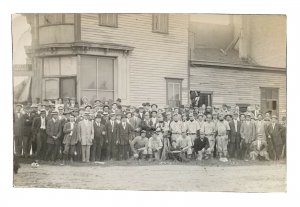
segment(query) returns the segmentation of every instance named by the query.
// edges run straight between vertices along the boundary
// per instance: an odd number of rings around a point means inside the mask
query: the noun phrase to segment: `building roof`
[[[192,53],[190,62],[192,66],[196,66],[203,65],[213,67],[217,66],[235,69],[236,68],[245,68],[254,70],[258,70],[277,71],[286,72],[286,68],[279,68],[275,67],[263,66],[257,64],[253,61],[251,59],[247,60],[241,60],[243,59],[239,58],[239,54],[238,51],[234,50],[228,50],[225,55],[220,49],[214,48],[196,48]]]
[[[239,54],[238,51],[234,50],[228,50],[226,56],[220,49],[214,48],[197,48],[196,50],[195,48],[191,56],[192,61],[193,60],[200,61],[215,62],[231,64],[251,65],[255,65],[253,64],[252,64],[248,61],[243,60],[239,58]]]

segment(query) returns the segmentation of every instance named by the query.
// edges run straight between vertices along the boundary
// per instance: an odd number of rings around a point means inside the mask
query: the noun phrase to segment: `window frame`
[[[98,16],[98,25],[101,26],[114,28],[118,28],[118,14],[116,13],[99,13]],[[113,15],[115,16],[115,20],[114,24],[103,23],[101,20],[103,17],[100,15]]]
[[[159,13],[155,14],[152,14],[152,32],[155,33],[165,34],[169,34],[169,14],[163,13]],[[156,29],[154,25],[155,21],[155,16],[157,16],[158,15],[166,15],[166,30],[162,30],[161,27],[161,23],[162,25],[161,21],[162,21],[160,16],[158,16],[159,18],[159,29]]]
[[[169,100],[169,89],[168,90],[169,83],[178,84],[179,84],[179,106],[178,106],[179,108],[182,103],[182,83],[183,79],[181,78],[166,78],[168,77],[165,78],[166,82],[166,104],[170,106],[170,105],[169,101],[178,101],[176,100]],[[174,89],[174,84],[173,87]],[[175,105],[174,107],[176,107]],[[174,94],[174,91],[173,92]]]
[[[260,87],[260,108],[263,113],[269,112],[268,111],[268,110],[266,111],[262,111],[263,104],[264,100],[265,102],[272,101],[276,101],[276,110],[271,109],[272,113],[275,111],[277,116],[279,113],[279,88],[277,87]],[[271,94],[273,94],[273,91],[276,90],[277,94],[277,99],[273,98],[274,97],[269,98],[265,97],[264,99],[262,96],[262,91],[264,90],[271,90]],[[265,92],[266,95],[266,91]]]
[[[38,14],[38,26],[39,28],[44,27],[52,26],[65,25],[75,25],[75,13],[43,13],[45,14],[41,13],[43,14]],[[43,25],[40,25],[40,18],[41,16],[39,15],[46,15],[44,14],[61,15],[62,15],[62,18],[61,23],[47,24],[44,23]],[[74,21],[72,22],[74,23],[66,23],[65,20],[66,19],[65,16],[67,14],[73,14]]]
[[[213,91],[206,91],[194,90],[190,90],[190,95],[191,97],[191,93],[192,91],[197,93],[197,94],[200,98],[201,93],[202,94],[210,95],[210,100],[207,101],[211,103],[206,105],[205,103],[206,106],[211,106],[212,108],[213,104]],[[190,98],[191,103],[194,101]]]

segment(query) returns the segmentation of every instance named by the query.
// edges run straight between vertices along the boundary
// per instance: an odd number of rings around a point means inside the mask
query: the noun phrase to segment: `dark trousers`
[[[63,159],[66,160],[71,159],[73,162],[73,159],[76,147],[75,145],[65,144],[64,147],[63,156],[64,154]]]
[[[23,136],[23,142],[22,146],[23,154],[26,158],[27,157],[30,155],[31,143],[31,136],[27,135],[25,136]]]
[[[47,145],[47,137],[46,130],[40,129],[38,133],[37,134],[36,139],[36,143],[37,147],[36,148],[36,152],[37,158],[42,160],[46,159]]]
[[[114,143],[116,142],[111,142],[107,144],[106,157],[108,160],[113,159],[117,159],[118,157],[117,158],[118,152],[118,146]]]
[[[36,141],[37,137],[38,136],[34,135],[32,137],[31,143],[32,155],[35,155],[36,157],[37,147],[37,139]]]
[[[119,154],[118,152],[119,156],[118,155],[119,159],[120,160],[127,160],[129,157],[129,152],[130,148],[129,144],[124,144],[126,145],[119,145],[118,150]]]
[[[235,141],[233,142],[229,142],[228,145],[228,150],[230,158],[239,158],[238,153],[239,155],[240,147],[240,143],[239,141]]]
[[[56,161],[57,156],[60,144],[60,140],[55,140],[53,144],[48,143],[48,146],[46,156],[46,160]]]
[[[76,146],[75,149],[76,153],[75,160],[77,161],[81,161],[82,159],[82,154],[81,151],[82,151],[81,147],[82,149],[81,144],[79,141],[75,146]]]
[[[96,141],[91,147],[91,160],[92,162],[96,161],[100,161],[101,158],[102,146],[100,142],[97,143]]]
[[[23,139],[22,141],[23,137],[21,136],[14,136],[15,151],[17,156],[21,156],[22,154],[22,143]]]
[[[283,148],[283,145],[281,144],[279,145],[275,145],[276,159],[277,160],[279,160],[281,157],[282,152]]]
[[[247,159],[249,158],[250,148],[251,143],[242,142],[241,145],[240,154],[240,158],[243,159]]]

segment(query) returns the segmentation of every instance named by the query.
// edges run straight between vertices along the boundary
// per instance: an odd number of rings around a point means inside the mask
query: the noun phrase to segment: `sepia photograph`
[[[43,188],[147,191],[234,192],[287,192],[287,16],[283,14],[180,13],[16,13],[11,15],[12,58],[12,81],[13,95],[13,137],[6,138],[13,141],[12,170],[14,188]]]

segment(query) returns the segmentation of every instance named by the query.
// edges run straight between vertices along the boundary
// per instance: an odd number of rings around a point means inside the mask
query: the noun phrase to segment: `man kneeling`
[[[154,160],[159,160],[160,158],[160,152],[162,148],[162,142],[160,137],[158,137],[159,132],[157,131],[156,131],[151,135],[153,136],[149,138],[148,147],[149,161],[153,160],[150,158],[154,158]]]
[[[182,132],[180,139],[179,137],[177,141],[178,146],[181,150],[181,151],[185,157],[186,155],[187,157],[187,159],[191,159],[192,151],[192,142],[190,137],[186,135],[186,132]]]
[[[193,147],[195,152],[197,156],[197,160],[208,159],[210,155],[211,152],[209,146],[209,141],[207,137],[206,138],[204,132],[200,132],[200,139],[198,136],[194,141],[194,145]]]
[[[144,130],[141,131],[141,136],[138,136],[133,139],[130,144],[132,152],[133,152],[134,159],[146,159],[147,153],[148,142],[148,138],[146,136],[146,131]]]
[[[251,143],[250,148],[250,153],[249,155],[251,160],[257,160],[255,159],[264,160],[269,160],[269,155],[267,151],[267,142],[265,140],[261,139],[257,139]]]

